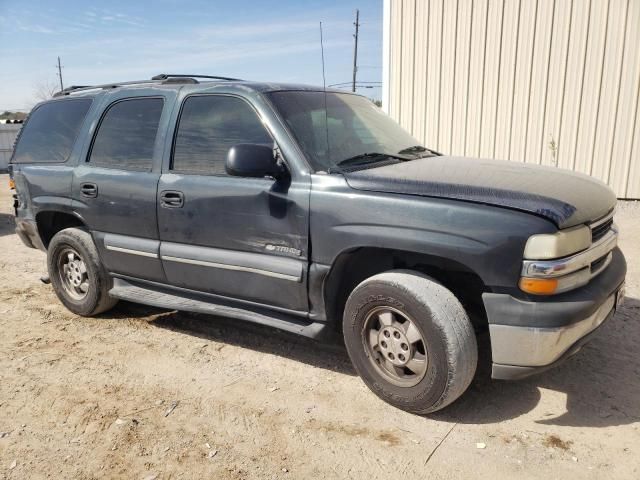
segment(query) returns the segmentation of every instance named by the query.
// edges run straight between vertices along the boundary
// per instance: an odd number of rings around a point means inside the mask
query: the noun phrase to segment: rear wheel
[[[417,272],[397,270],[377,275],[366,280],[356,287],[348,299],[343,320],[343,330],[348,353],[358,373],[373,392],[387,402],[406,411],[422,414],[440,410],[454,401],[467,389],[473,378],[477,363],[477,348],[475,334],[466,312],[452,292],[430,278]]]
[[[117,303],[117,299],[112,298],[107,294],[112,286],[112,281],[100,261],[97,250],[90,235],[87,231],[76,228],[68,228],[57,233],[51,241],[48,250],[48,268],[50,280],[56,294],[63,304],[72,312],[84,316],[93,316],[111,309]]]

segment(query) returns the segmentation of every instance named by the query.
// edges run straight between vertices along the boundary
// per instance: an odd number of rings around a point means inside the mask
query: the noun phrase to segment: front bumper
[[[519,379],[550,368],[574,353],[588,340],[600,325],[613,316],[618,298],[618,291],[623,283],[626,273],[626,261],[617,247],[613,252],[611,263],[602,273],[583,288],[563,294],[534,301],[524,301],[505,294],[484,293],[483,298],[488,318],[493,362],[492,377],[498,379]]]

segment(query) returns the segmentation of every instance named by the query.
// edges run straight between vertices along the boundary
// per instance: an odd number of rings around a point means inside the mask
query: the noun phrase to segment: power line
[[[362,85],[358,83],[356,83],[356,89],[361,88],[369,89],[380,88],[383,86],[381,85]],[[338,89],[350,88],[351,86],[351,84],[347,85],[345,85],[334,87]]]
[[[375,81],[358,81],[357,80],[356,85],[381,85],[382,83],[383,82]],[[349,81],[347,82],[342,82],[329,85],[328,86],[328,87],[332,87],[343,86],[353,85],[353,81]]]

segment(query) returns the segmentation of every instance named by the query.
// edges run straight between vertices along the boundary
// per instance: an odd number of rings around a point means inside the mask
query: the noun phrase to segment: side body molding
[[[97,231],[92,231],[93,237],[103,262],[110,273],[137,277],[152,281],[165,282],[165,277],[159,256],[159,248],[160,244],[159,240]]]
[[[303,263],[299,260],[271,255],[236,251],[217,248],[201,247],[168,242],[162,242],[160,249],[161,258],[165,262],[170,262],[196,265],[218,269],[246,272],[289,281],[298,282],[302,281]]]
[[[106,250],[114,251],[124,253],[152,258],[158,258],[159,246],[160,242],[157,240],[146,239],[114,234],[104,234],[104,245]]]

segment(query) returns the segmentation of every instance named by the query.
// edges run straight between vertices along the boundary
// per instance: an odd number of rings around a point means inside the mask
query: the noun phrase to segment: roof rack
[[[121,82],[106,84],[91,86],[72,86],[64,89],[58,92],[53,95],[55,97],[63,96],[82,91],[116,88],[122,86],[144,84],[151,84],[158,83],[157,81],[147,80],[141,80],[135,81]]]
[[[113,83],[91,86],[70,86],[54,94],[53,97],[67,96],[76,92],[101,89],[108,89],[131,85],[154,84],[160,83],[161,84],[184,83],[196,84],[199,83],[195,78],[203,78],[216,80],[233,81],[239,81],[239,79],[228,77],[201,75],[167,74],[154,75],[151,80],[143,80]]]
[[[83,85],[72,85],[56,93],[54,96],[58,96],[60,94],[67,93],[76,90],[82,89],[93,88],[94,87]]]
[[[203,75],[181,74],[159,74],[152,77],[152,80],[167,80],[171,78],[202,78],[219,80],[232,81],[241,81],[241,79],[228,77],[219,76]]]

